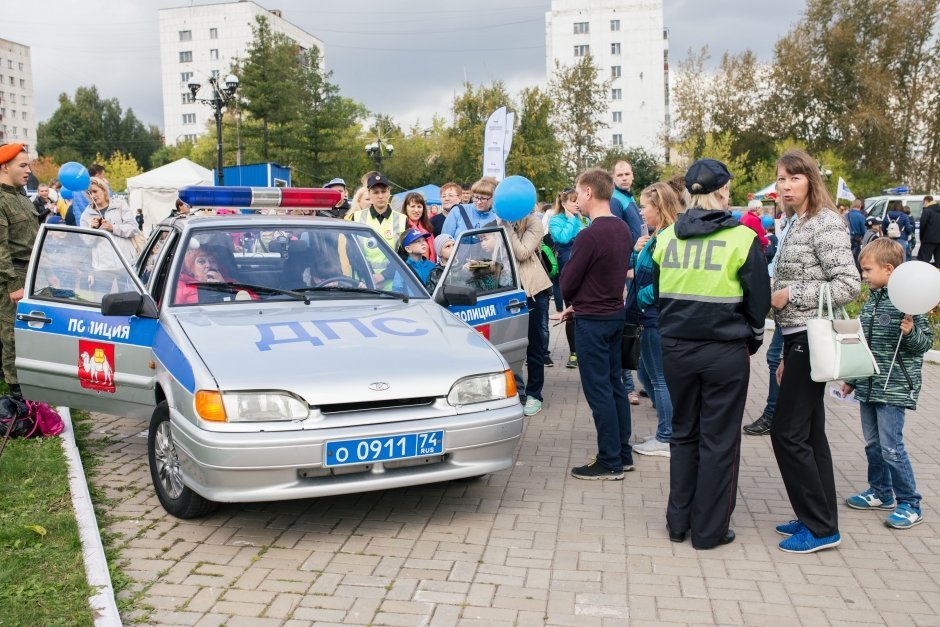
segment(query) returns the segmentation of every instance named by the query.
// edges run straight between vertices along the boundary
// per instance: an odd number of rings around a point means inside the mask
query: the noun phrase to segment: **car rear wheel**
[[[184,485],[178,456],[170,427],[170,418],[168,405],[165,400],[155,408],[150,424],[148,436],[148,458],[152,482],[159,500],[164,509],[173,516],[184,519],[195,518],[206,514],[217,508],[217,504],[206,499]]]

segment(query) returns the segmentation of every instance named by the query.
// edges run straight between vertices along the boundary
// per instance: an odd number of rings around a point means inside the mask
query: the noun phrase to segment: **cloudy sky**
[[[284,18],[325,41],[327,65],[343,94],[365,104],[372,111],[390,114],[405,128],[419,120],[426,124],[435,111],[446,116],[451,100],[465,79],[476,85],[502,79],[512,91],[545,81],[544,17],[551,0],[476,0],[469,2],[426,0],[258,0],[265,8],[282,10]],[[0,6],[0,37],[31,46],[38,119],[47,119],[56,108],[58,95],[82,85],[96,85],[103,97],[117,97],[124,108],[130,107],[146,123],[162,126],[157,9],[191,4],[211,4],[203,0],[34,0],[27,2],[1,1]],[[799,19],[805,0],[775,0],[773,4],[751,0],[664,0],[664,23],[670,30],[670,54],[674,64],[690,49],[708,45],[716,59],[725,51],[736,53],[749,48],[762,59],[770,60],[774,42]]]

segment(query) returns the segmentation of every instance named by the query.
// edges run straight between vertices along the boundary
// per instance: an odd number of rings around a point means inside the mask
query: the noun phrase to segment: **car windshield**
[[[319,225],[271,225],[194,229],[182,245],[170,302],[174,305],[200,305],[249,300],[302,301],[387,297],[402,298],[428,296],[410,269],[370,229],[338,228]]]

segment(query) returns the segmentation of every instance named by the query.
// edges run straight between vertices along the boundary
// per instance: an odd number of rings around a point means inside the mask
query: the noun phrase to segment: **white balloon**
[[[910,261],[901,264],[891,274],[888,283],[888,295],[895,307],[906,314],[913,315],[925,314],[930,311],[940,303],[940,271],[930,264],[920,261]]]

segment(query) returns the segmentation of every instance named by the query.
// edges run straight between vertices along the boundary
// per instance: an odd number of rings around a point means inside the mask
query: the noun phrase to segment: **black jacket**
[[[676,224],[660,232],[653,257],[654,291],[659,307],[659,327],[661,336],[700,341],[745,341],[752,355],[763,341],[765,318],[770,308],[770,280],[765,257],[760,242],[753,231],[739,223],[729,212],[692,208],[679,216]],[[710,240],[703,243],[694,240]]]
[[[925,206],[922,213],[919,226],[920,232],[920,239],[922,243],[940,243],[940,204],[934,202],[933,204]]]

